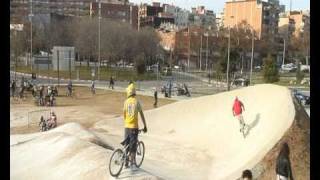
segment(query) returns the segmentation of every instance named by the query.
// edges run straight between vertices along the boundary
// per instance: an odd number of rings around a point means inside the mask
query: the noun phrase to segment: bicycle
[[[126,142],[130,141],[128,136],[125,140],[120,143],[123,147],[122,148],[118,148],[114,150],[109,162],[109,169],[110,175],[114,177],[118,177],[121,172],[126,161],[128,161],[129,153],[128,149],[129,145],[130,144]],[[143,142],[138,140],[137,141],[137,147],[136,151],[134,164],[139,168],[141,166],[144,159],[145,151],[145,146]],[[139,131],[138,129],[138,134],[139,134],[143,131],[141,128]],[[115,165],[115,167],[112,166]]]

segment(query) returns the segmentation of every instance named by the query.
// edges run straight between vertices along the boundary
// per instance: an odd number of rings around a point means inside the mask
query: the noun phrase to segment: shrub
[[[276,61],[269,53],[267,57],[263,59],[263,73],[264,81],[267,83],[271,83],[279,81],[279,74],[278,69],[276,63]]]

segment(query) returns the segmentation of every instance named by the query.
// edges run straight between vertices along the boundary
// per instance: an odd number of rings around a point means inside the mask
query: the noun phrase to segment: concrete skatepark
[[[137,172],[124,171],[118,179],[220,179],[233,180],[238,178],[244,169],[252,169],[273,147],[278,142],[293,123],[296,113],[290,90],[281,86],[263,84],[214,95],[200,97],[176,102],[153,110],[145,111],[148,128],[148,133],[138,137],[146,144],[145,161]],[[114,179],[110,176],[107,168],[112,149],[119,146],[123,136],[123,118],[118,118],[104,119],[96,123],[89,130],[76,123],[68,123],[48,132],[39,133],[14,135],[10,135],[10,179]],[[244,120],[251,126],[249,132],[245,140],[239,130],[239,122],[233,117],[231,109],[235,95],[245,104]]]

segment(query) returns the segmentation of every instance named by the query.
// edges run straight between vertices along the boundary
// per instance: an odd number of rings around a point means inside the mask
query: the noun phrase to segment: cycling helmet
[[[133,83],[129,84],[129,85],[126,90],[127,94],[127,98],[131,96],[136,94],[136,89],[134,83]]]

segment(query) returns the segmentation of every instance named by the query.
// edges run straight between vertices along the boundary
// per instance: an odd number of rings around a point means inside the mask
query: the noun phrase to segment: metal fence
[[[37,110],[28,112],[28,117],[27,122],[28,128],[34,125],[38,125],[39,122],[42,115],[45,118],[43,119],[48,119],[50,116],[50,109],[39,109],[41,110]]]

